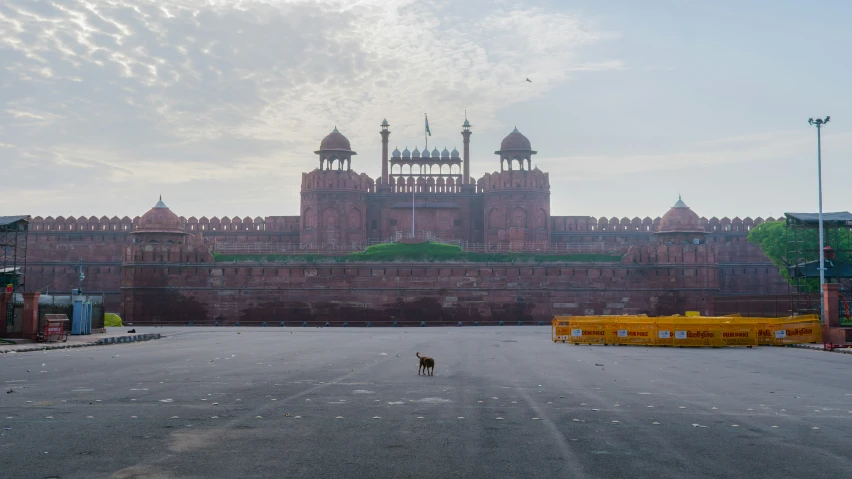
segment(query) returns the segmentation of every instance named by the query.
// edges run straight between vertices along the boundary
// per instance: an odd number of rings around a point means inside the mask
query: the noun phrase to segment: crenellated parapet
[[[98,218],[94,216],[89,217],[81,216],[77,218],[71,216],[67,217],[59,216],[55,218],[51,216],[44,217],[35,216],[29,224],[29,231],[34,232],[93,232],[97,231],[104,232],[129,232],[134,229],[139,220],[138,216],[133,219],[126,216],[122,218],[114,216],[111,218],[104,216]]]
[[[498,172],[487,173],[480,178],[477,184],[479,191],[487,194],[499,190],[508,190],[512,191],[527,190],[536,190],[549,193],[550,189],[549,178],[549,173],[543,172],[536,167],[530,171],[524,170],[505,170]]]
[[[636,217],[632,218],[604,217],[597,218],[589,216],[553,216],[551,228],[555,233],[568,232],[600,232],[613,233],[622,232],[626,233],[635,232],[656,232],[659,228],[661,221],[660,217],[653,218],[648,217],[642,218]],[[713,217],[709,219],[701,216],[699,223],[707,233],[747,233],[756,226],[765,222],[778,221],[772,217],[765,219],[760,217],[753,219],[749,217],[742,219],[735,217],[734,219]]]
[[[302,174],[301,190],[303,193],[313,190],[329,191],[328,190],[352,191],[364,193],[370,193],[374,191],[375,185],[374,180],[364,173],[359,173],[349,170],[324,170],[317,169]]]

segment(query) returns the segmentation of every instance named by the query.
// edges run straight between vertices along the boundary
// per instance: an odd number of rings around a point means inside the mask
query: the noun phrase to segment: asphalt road
[[[852,470],[852,356],[788,348],[702,349],[578,346],[551,343],[549,327],[313,329],[260,328],[156,329],[171,336],[153,342],[0,355],[0,433],[0,476],[11,478],[448,478],[452,477],[751,478],[847,478]],[[434,377],[417,376],[416,350],[437,358]]]

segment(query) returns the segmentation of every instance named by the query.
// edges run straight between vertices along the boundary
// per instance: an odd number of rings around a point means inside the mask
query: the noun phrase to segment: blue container
[[[92,302],[75,301],[73,305],[72,322],[71,335],[86,335],[91,334],[92,310]]]
[[[425,322],[421,322],[420,325],[421,327],[425,327],[426,325],[426,323]]]

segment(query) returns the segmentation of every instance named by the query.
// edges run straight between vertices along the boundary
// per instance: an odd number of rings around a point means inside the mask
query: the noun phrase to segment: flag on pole
[[[425,119],[425,131],[428,136],[431,136],[431,132],[429,126],[428,120],[428,116],[425,114],[424,113]]]

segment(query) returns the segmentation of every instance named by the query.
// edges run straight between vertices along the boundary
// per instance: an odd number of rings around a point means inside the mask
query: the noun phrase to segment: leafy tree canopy
[[[785,221],[774,221],[761,223],[750,230],[748,237],[748,241],[759,246],[766,255],[775,265],[779,267],[781,273],[784,277],[788,276],[785,262],[784,261],[787,253]]]

